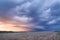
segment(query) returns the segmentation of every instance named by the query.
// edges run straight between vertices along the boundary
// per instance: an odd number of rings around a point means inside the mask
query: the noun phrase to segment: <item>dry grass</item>
[[[6,33],[0,34],[0,40],[60,40],[60,36],[55,32],[25,32],[23,33]]]

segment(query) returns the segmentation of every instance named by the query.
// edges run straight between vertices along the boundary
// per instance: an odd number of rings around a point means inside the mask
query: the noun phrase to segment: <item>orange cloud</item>
[[[30,31],[32,29],[30,28],[29,27],[29,23],[20,22],[14,21],[16,20],[11,20],[7,19],[3,18],[5,19],[1,19],[0,22],[0,31]]]

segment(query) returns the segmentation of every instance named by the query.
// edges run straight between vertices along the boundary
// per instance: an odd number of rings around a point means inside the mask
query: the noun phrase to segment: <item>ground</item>
[[[59,36],[57,32],[21,32],[19,33],[0,33],[0,40],[60,40],[60,34]]]

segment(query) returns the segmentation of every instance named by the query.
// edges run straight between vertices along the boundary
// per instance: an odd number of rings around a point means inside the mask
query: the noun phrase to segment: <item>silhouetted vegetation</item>
[[[57,32],[60,36],[60,31],[58,31]]]
[[[56,32],[60,35],[60,31],[53,31]]]
[[[12,31],[0,31],[0,33],[15,33]]]
[[[17,31],[19,32],[15,31],[0,31],[0,33],[24,33],[28,31]]]

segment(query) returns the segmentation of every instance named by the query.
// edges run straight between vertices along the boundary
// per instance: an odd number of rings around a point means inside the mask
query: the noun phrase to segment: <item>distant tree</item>
[[[0,33],[15,33],[12,31],[0,31]]]

